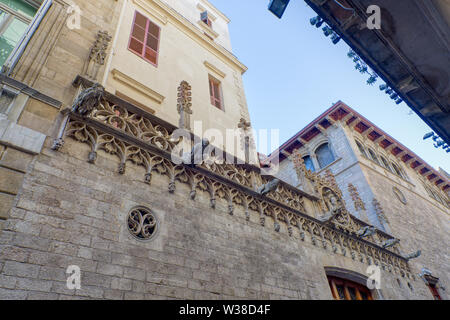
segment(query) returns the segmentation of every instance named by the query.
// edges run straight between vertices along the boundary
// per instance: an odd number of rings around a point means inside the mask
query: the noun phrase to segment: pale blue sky
[[[292,0],[281,21],[267,10],[268,0],[211,0],[209,1],[231,19],[229,27],[234,54],[249,68],[243,78],[252,124],[256,130],[276,128],[280,128],[280,144],[291,137],[334,103],[341,100],[410,149],[435,168],[441,167],[450,173],[450,153],[434,148],[430,140],[422,141],[423,135],[431,130],[415,113],[409,116],[410,108],[404,103],[397,105],[385,94],[377,88],[383,82],[379,79],[373,87],[366,84],[367,74],[361,75],[354,67],[353,61],[346,56],[349,48],[343,40],[334,46],[330,39],[324,36],[322,30],[310,25],[309,19],[317,14],[302,0]]]

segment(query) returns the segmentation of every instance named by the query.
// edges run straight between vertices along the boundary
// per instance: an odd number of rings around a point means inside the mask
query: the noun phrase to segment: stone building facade
[[[378,226],[369,211],[355,214],[340,181],[341,175],[329,172],[324,176],[311,172],[298,154],[292,158],[297,175],[303,184],[281,181],[261,173],[261,168],[250,160],[257,155],[250,147],[249,119],[241,77],[246,69],[232,53],[227,27],[229,19],[205,0],[110,0],[86,1],[44,0],[21,41],[3,65],[1,77],[0,116],[0,299],[313,299],[353,298],[352,288],[329,280],[340,278],[361,287],[356,296],[377,299],[433,299],[419,273],[423,256],[432,272],[422,273],[424,279],[435,284],[442,298],[447,298],[443,289],[449,278],[442,243],[448,243],[448,211],[434,213],[434,207],[424,206],[430,220],[420,220],[419,215],[411,217],[411,225],[429,230],[412,237],[409,224],[400,224],[401,216],[390,217],[385,198],[378,198],[392,228],[370,229],[372,224]],[[198,135],[211,128],[221,131],[240,128],[247,150],[243,164],[201,163],[195,165],[176,162],[172,153],[180,143],[198,142]],[[379,267],[381,287],[360,289],[368,285],[368,268],[371,264]],[[80,287],[72,289],[67,280],[71,265],[80,268]],[[214,141],[216,157],[222,147],[236,162],[243,159],[240,153]],[[182,142],[174,135],[179,127],[190,133]],[[423,254],[417,261],[410,253],[422,248]],[[203,131],[195,132],[195,120],[203,123]],[[364,190],[360,190],[361,201],[369,208]],[[401,208],[401,215],[412,215],[410,211]],[[358,190],[362,188],[359,180],[353,183]]]
[[[307,187],[297,175],[294,162],[289,160],[294,152],[298,152],[310,170],[320,175],[326,175],[328,170],[334,175],[348,209],[352,215],[401,240],[399,249],[404,252],[422,251],[420,257],[410,262],[418,271],[423,269],[439,278],[443,293],[449,276],[448,261],[448,240],[450,204],[449,198],[450,184],[447,176],[442,169],[437,171],[410,150],[342,102],[338,102],[280,147],[274,154],[279,154],[281,158],[278,177],[284,181],[303,190]]]

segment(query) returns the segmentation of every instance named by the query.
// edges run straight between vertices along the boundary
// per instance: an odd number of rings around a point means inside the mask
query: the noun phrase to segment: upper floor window
[[[319,163],[320,168],[324,168],[335,160],[333,153],[332,153],[328,143],[326,143],[317,148],[316,153],[317,159]]]
[[[160,27],[159,27],[144,16],[136,11],[131,34],[128,49],[137,54],[152,64],[156,66],[158,61],[158,56],[160,33]]]
[[[355,140],[357,146],[361,154],[366,158],[367,158],[367,156],[366,152],[364,148],[359,142]]]
[[[305,165],[306,169],[311,170],[313,173],[315,170],[315,168],[312,160],[310,156],[307,156],[303,157],[303,158]]]
[[[332,293],[334,299],[339,300],[373,300],[370,290],[366,287],[355,282],[331,276],[327,276]]]
[[[0,0],[0,65],[2,67],[5,62],[22,37],[26,32],[28,27],[32,21],[38,10],[40,5],[43,1],[6,0]]]
[[[372,149],[368,149],[370,156],[370,158],[378,164],[380,164],[378,158],[376,154]]]
[[[201,13],[201,21],[203,22],[207,25],[212,28],[212,23],[211,19],[210,19],[207,11],[205,11]]]
[[[218,108],[219,109],[223,110],[223,101],[222,90],[220,81],[211,76],[209,76],[209,82],[210,96],[211,104]]]
[[[392,171],[387,160],[382,156],[380,156],[381,161],[383,166],[387,169],[392,172]]]
[[[394,169],[395,173],[396,174],[400,177],[403,177],[400,169],[396,164],[392,163],[392,168]]]

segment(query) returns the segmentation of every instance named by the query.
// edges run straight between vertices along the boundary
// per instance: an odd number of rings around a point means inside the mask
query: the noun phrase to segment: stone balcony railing
[[[167,175],[168,179],[168,192],[174,192],[177,183],[187,184],[191,190],[188,196],[194,201],[198,191],[209,193],[211,209],[215,209],[217,199],[226,200],[229,215],[234,215],[236,205],[244,209],[246,221],[250,221],[250,211],[258,212],[260,219],[259,223],[264,226],[268,217],[273,218],[275,231],[280,232],[280,223],[284,223],[289,236],[311,243],[335,254],[341,254],[363,263],[378,265],[384,270],[408,277],[412,277],[408,264],[408,260],[400,255],[397,249],[382,248],[381,243],[393,237],[379,230],[367,239],[359,238],[356,232],[368,224],[350,216],[345,208],[339,222],[325,224],[314,218],[315,212],[309,212],[323,207],[320,196],[307,193],[281,181],[276,189],[265,195],[258,193],[257,188],[276,178],[261,175],[261,168],[247,164],[207,164],[195,165],[175,164],[172,160],[172,152],[178,142],[173,140],[172,133],[178,128],[153,115],[105,91],[101,100],[86,117],[67,109],[62,111],[64,115],[58,136],[53,146],[54,151],[63,147],[65,137],[70,137],[76,140],[90,145],[91,149],[88,158],[88,162],[95,163],[98,152],[103,151],[117,156],[120,161],[118,172],[124,175],[127,165],[143,166],[146,171],[143,181],[150,184],[153,174]],[[92,86],[93,82],[78,76],[73,85],[81,90]],[[326,179],[316,176],[313,182],[321,187],[332,187]]]

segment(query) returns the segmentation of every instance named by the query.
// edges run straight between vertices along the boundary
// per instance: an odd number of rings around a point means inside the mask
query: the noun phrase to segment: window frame
[[[364,158],[369,159],[368,155],[367,154],[366,150],[363,145],[362,143],[361,143],[357,140],[355,140],[355,142],[359,151],[362,155]]]
[[[306,155],[301,159],[303,159],[306,169],[310,170],[311,172],[315,172],[316,170],[313,159],[312,158],[310,155]],[[309,158],[311,166],[312,166],[312,169],[308,168],[307,163],[306,165],[306,160],[304,159],[306,159]]]
[[[392,173],[393,173],[391,166],[389,164],[389,160],[388,162],[387,158],[382,155],[379,156],[379,157],[381,161],[382,166],[386,169]]]
[[[322,143],[315,149],[314,154],[317,160],[319,166],[318,171],[319,171],[327,167],[336,161],[336,157],[331,148],[331,146],[329,142],[326,142]],[[318,156],[318,152],[324,145],[326,145],[330,154],[332,158],[332,161],[322,166],[321,162],[320,161],[320,157]]]
[[[332,293],[332,295],[335,300],[374,300],[372,293],[368,288],[360,284],[353,281],[341,278],[335,276],[327,275],[327,279]],[[338,286],[344,288],[344,299],[341,298],[337,289]],[[355,289],[355,295],[356,299],[352,299],[350,293],[349,288]],[[364,299],[361,293],[364,293],[368,299]]]
[[[369,148],[368,147],[368,152],[371,160],[378,164],[380,166],[382,166],[378,158],[377,154],[373,149]]]
[[[52,5],[54,0],[43,0],[33,17],[31,17],[26,29],[7,58],[4,63],[1,67],[1,72],[9,76],[22,56],[28,44],[36,31],[45,17],[49,9]],[[22,18],[28,20],[28,16],[21,15],[20,19],[18,15],[20,12],[12,13],[16,11],[12,9],[10,11],[4,10],[6,12],[12,15],[16,18],[24,22],[25,22]],[[3,5],[4,9],[6,9],[7,5]]]
[[[399,166],[395,163],[391,161],[391,165],[394,171],[394,175],[395,174],[401,178],[405,179],[404,178],[402,172]]]
[[[210,104],[216,108],[220,110],[225,111],[224,105],[223,92],[222,85],[221,81],[209,74],[208,79],[208,83],[210,99]],[[218,93],[219,97],[218,98],[215,96],[215,92],[213,86],[215,83],[217,86]],[[220,107],[219,107],[214,103],[218,101],[220,103]]]
[[[212,21],[209,17],[208,11],[207,10],[200,13],[200,20],[204,23],[209,27],[212,28]],[[205,18],[202,16],[205,15]]]
[[[129,51],[133,53],[152,65],[158,68],[159,60],[161,34],[162,30],[160,26],[155,23],[146,16],[137,10],[135,10],[129,38],[128,45],[127,47]],[[133,36],[137,14],[139,14],[146,19],[146,26],[144,32],[145,33],[144,37],[145,37],[143,42]],[[147,45],[147,40],[150,33],[148,30],[150,24],[155,25],[158,29],[157,50],[155,50]],[[130,49],[131,42],[133,39],[143,44],[143,53],[139,53],[131,48]],[[156,53],[156,62],[154,62],[145,57],[146,48],[148,48]]]

